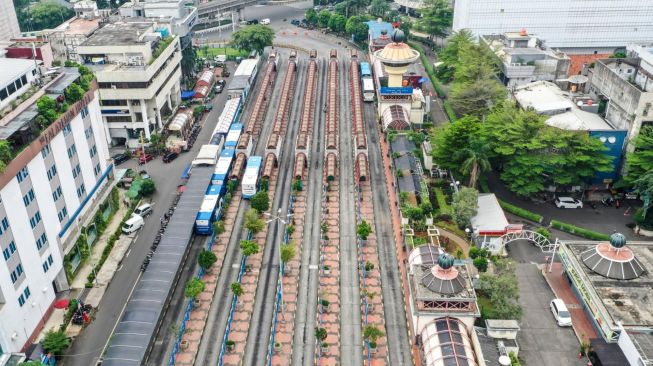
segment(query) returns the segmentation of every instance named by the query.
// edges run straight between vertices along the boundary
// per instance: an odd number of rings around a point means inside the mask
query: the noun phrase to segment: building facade
[[[95,18],[91,19],[85,18],[74,17],[61,24],[54,29],[45,34],[45,39],[49,40],[53,53],[54,60],[64,61],[68,60],[77,62],[81,62],[82,60],[77,53],[77,47],[89,38],[94,32],[100,28],[100,18]]]
[[[182,38],[188,36],[192,28],[197,22],[198,17],[197,8],[189,5],[187,1],[179,0],[147,0],[143,1],[127,2],[120,7],[120,15],[124,17],[142,17],[154,20],[160,23],[167,23],[171,29],[172,33]]]
[[[30,88],[32,82],[34,82],[39,75],[37,65],[34,61],[30,60],[6,58],[0,58],[0,70],[3,70],[0,76],[0,112],[11,106],[17,104],[17,99]]]
[[[69,108],[47,127],[40,127],[36,122],[38,112],[35,101],[43,95],[54,97],[63,95],[63,90],[81,77],[76,69],[63,68],[61,72],[44,79],[45,85],[0,121],[0,139],[9,142],[13,149],[23,149],[6,166],[0,178],[0,249],[2,256],[0,269],[0,355],[24,351],[35,339],[50,314],[57,292],[68,289],[63,257],[77,248],[75,244],[79,236],[79,226],[92,218],[102,196],[109,191],[109,176],[112,168],[102,122],[97,85],[93,81],[81,100],[70,104]],[[23,140],[21,134],[27,130],[31,131],[29,140]]]
[[[476,35],[497,34],[522,29],[536,34],[546,41],[548,47],[562,49],[569,53],[611,53],[618,48],[625,48],[628,44],[649,42],[653,37],[653,24],[650,20],[653,16],[653,7],[649,1],[635,0],[607,0],[597,1],[575,0],[553,0],[549,1],[531,0],[456,0],[454,6],[453,30],[469,29]]]
[[[120,22],[109,24],[95,32],[91,37],[78,47],[78,52],[85,65],[93,70],[99,85],[103,119],[105,123],[106,134],[112,145],[126,145],[134,147],[138,145],[141,131],[147,139],[153,133],[162,129],[168,118],[172,116],[180,103],[181,55],[179,37],[170,34],[168,28],[160,28],[153,22]]]
[[[12,0],[0,0],[0,41],[6,41],[16,37],[20,37],[20,31],[16,13],[15,11],[14,4]]]

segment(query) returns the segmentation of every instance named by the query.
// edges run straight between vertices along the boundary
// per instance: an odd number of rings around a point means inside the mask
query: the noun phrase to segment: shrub
[[[199,279],[197,278],[192,278],[192,279],[188,281],[185,288],[185,292],[184,292],[186,297],[193,299],[197,296],[203,291],[205,287],[205,283]]]
[[[500,206],[506,211],[515,215],[541,224],[544,218],[540,215],[513,205],[499,199]]]
[[[443,103],[444,110],[451,122],[453,122],[457,120],[457,118],[452,106],[450,105],[449,101],[445,100]]]
[[[250,201],[251,203],[251,207],[255,209],[260,213],[267,211],[269,208],[269,197],[267,192],[263,191],[259,191],[251,197]]]
[[[548,239],[550,239],[551,234],[549,230],[543,227],[542,227],[535,229],[535,232],[543,236]]]
[[[217,258],[215,254],[211,251],[204,249],[200,252],[198,259],[198,263],[201,267],[205,269],[205,270],[211,268],[217,260]]]
[[[359,225],[358,223],[357,229],[357,233],[359,237],[363,240],[367,240],[368,236],[372,233],[372,229],[371,225],[364,220],[363,219]]]
[[[480,272],[487,272],[488,262],[487,258],[482,257],[478,257],[473,260],[474,267],[475,266],[479,271]]]
[[[49,353],[53,353],[55,355],[61,355],[64,350],[68,348],[69,344],[69,340],[66,334],[62,331],[56,331],[50,330],[45,333],[44,338],[41,343],[44,350]]]
[[[242,288],[242,286],[239,282],[235,282],[230,285],[231,290],[235,297],[236,296],[242,296],[244,292]]]
[[[315,337],[321,342],[323,342],[327,337],[327,332],[325,328],[324,328],[319,327],[315,328]]]
[[[550,224],[554,228],[565,232],[583,237],[588,239],[605,241],[609,240],[609,235],[578,227],[573,225],[561,222],[556,220],[552,220]]]

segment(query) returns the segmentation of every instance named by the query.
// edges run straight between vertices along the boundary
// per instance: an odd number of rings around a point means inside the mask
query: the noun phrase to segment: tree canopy
[[[366,23],[367,19],[362,16],[352,16],[347,19],[346,23],[345,28],[346,33],[354,36],[354,41],[363,41],[367,39],[369,27]]]
[[[250,208],[245,215],[245,227],[254,234],[260,232],[265,226],[265,222],[259,218],[259,214],[254,208]]]
[[[28,0],[14,0],[14,4],[21,31],[36,31],[54,28],[63,23],[74,15],[74,11],[63,6],[53,1],[43,2],[37,2],[32,5]]]
[[[627,156],[627,173],[625,180],[630,184],[634,184],[634,182],[648,172],[653,171],[653,126],[648,125],[641,128],[639,135],[633,140],[634,147],[634,151]]]
[[[269,197],[267,192],[263,191],[259,191],[251,197],[250,201],[251,203],[251,207],[253,208],[260,213],[267,211],[269,208]]]
[[[328,24],[330,29],[335,32],[344,32],[347,20],[344,15],[335,14],[330,17]]]
[[[256,50],[261,54],[266,46],[272,46],[274,38],[274,31],[268,26],[258,24],[256,25],[249,25],[244,27],[233,33],[231,43],[232,46],[238,49],[250,51],[251,50]]]
[[[42,339],[41,343],[44,350],[55,355],[62,355],[63,351],[67,349],[70,343],[68,337],[63,331],[59,330],[55,331],[54,330],[50,330],[45,333],[43,340]]]
[[[328,27],[330,19],[332,15],[328,10],[322,10],[317,14],[318,26],[318,27],[323,28],[324,28]]]
[[[469,227],[471,218],[476,215],[478,207],[478,191],[473,188],[463,187],[453,195],[453,200],[452,204],[453,212],[453,219],[460,228]]]
[[[438,37],[442,38],[446,37],[449,28],[451,27],[453,19],[453,11],[448,0],[425,0],[425,7],[419,11],[421,16],[417,21],[417,25],[419,29],[427,33],[431,39]]]
[[[436,70],[438,78],[446,82],[447,81],[451,80],[459,59],[458,55],[461,48],[473,44],[473,35],[468,29],[463,29],[454,33],[449,38],[445,47],[439,53],[438,58],[443,64]]]
[[[305,14],[305,18],[307,23],[313,25],[317,24],[318,20],[317,12],[312,8],[311,8],[307,10]]]
[[[388,2],[384,0],[372,0],[369,11],[370,14],[378,18],[383,18],[386,14],[386,13],[390,11],[390,7]]]

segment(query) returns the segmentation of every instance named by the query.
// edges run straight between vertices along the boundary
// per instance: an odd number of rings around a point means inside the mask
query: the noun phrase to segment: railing
[[[366,284],[365,280],[367,275],[365,267],[365,258],[363,249],[365,242],[361,237],[357,235],[357,243],[360,259],[361,276],[362,278],[361,285],[362,293],[366,295]],[[361,203],[361,194],[360,185],[355,186],[357,200],[356,203],[357,225],[362,222]],[[368,316],[369,312],[368,295],[363,296],[364,310],[364,318],[363,325],[364,327],[368,325]],[[365,345],[367,356],[367,366],[371,365],[371,349],[369,340],[365,340]]]

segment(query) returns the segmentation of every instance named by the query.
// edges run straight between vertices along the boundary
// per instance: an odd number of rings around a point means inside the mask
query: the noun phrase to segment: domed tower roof
[[[380,59],[381,62],[387,65],[407,65],[415,61],[419,56],[419,52],[413,49],[405,43],[406,38],[404,32],[399,29],[395,29],[390,38],[392,42],[387,44],[384,48],[375,52],[375,57]]]
[[[590,269],[596,273],[605,277],[610,278],[624,280],[628,280],[637,278],[647,271],[642,264],[635,256],[631,249],[626,246],[626,239],[624,235],[620,233],[613,233],[610,237],[609,243],[600,243],[589,249],[581,253],[581,258],[584,264]]]
[[[406,39],[405,34],[401,29],[396,28],[391,36],[392,41],[395,43],[401,43],[405,42]]]
[[[454,258],[445,252],[439,255],[436,266],[432,267],[421,279],[422,284],[430,290],[437,293],[451,295],[461,292],[465,287],[465,281],[462,277],[459,272],[454,266]]]

